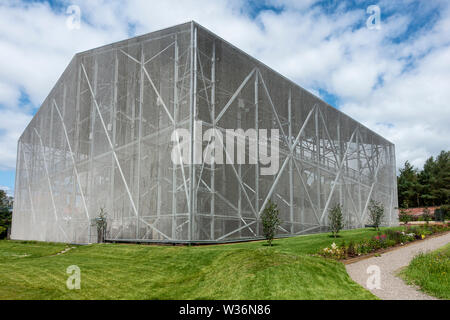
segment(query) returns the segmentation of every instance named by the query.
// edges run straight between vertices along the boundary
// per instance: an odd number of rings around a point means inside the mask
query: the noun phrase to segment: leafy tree
[[[98,240],[97,238],[98,243],[103,243],[106,237],[107,221],[107,213],[105,209],[104,208],[100,208],[99,216],[95,219],[96,224],[97,228],[97,234]]]
[[[443,205],[439,208],[441,211],[441,213],[444,220],[450,220],[450,205]]]
[[[405,225],[412,220],[412,218],[408,213],[407,215],[406,210],[401,208],[400,211],[399,217],[399,221],[404,223]]]
[[[440,205],[450,204],[450,151],[446,152],[442,151],[436,159],[435,164],[435,172],[434,183],[432,186],[432,193],[435,198]]]
[[[398,178],[398,188],[399,202],[404,203],[406,202],[408,206],[420,206],[420,199],[418,195],[420,188],[420,184],[418,180],[418,174],[416,169],[406,160],[404,168],[400,169],[400,174]]]
[[[450,204],[450,151],[443,151],[435,158],[431,157],[427,159],[422,170],[420,171],[416,169],[407,161],[402,169],[400,169],[400,174],[398,177],[398,189],[399,203],[401,203],[403,208],[407,207],[436,206]]]
[[[430,205],[435,206],[436,197],[433,193],[433,187],[436,183],[435,178],[435,174],[436,168],[435,163],[433,157],[426,160],[423,170],[418,174],[418,180],[421,186],[421,193],[420,197],[421,199],[422,205]]]
[[[374,226],[376,230],[379,230],[379,225],[380,227],[384,214],[384,208],[382,204],[382,203],[376,201],[372,199],[371,199],[368,207],[370,223]]]
[[[10,208],[12,205],[11,199],[9,198],[4,190],[0,190],[0,239],[1,239],[5,238],[7,234],[7,230],[9,229],[11,225],[12,215]]]
[[[268,242],[269,246],[272,246],[272,242],[275,236],[277,229],[281,222],[279,218],[279,211],[276,204],[269,200],[269,201],[261,216],[263,228],[263,234]]]
[[[336,238],[340,230],[344,227],[343,220],[342,207],[340,204],[336,204],[330,209],[329,213],[329,217],[330,229],[332,233],[332,235]]]

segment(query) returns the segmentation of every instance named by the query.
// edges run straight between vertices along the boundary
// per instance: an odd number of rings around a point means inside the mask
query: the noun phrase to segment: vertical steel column
[[[398,202],[397,187],[396,163],[396,161],[395,146],[391,144],[390,148],[393,150],[391,150],[392,156],[390,166],[391,164],[391,172],[392,176],[389,177],[390,181],[387,183],[390,183],[392,191],[391,194],[393,206],[396,204],[396,206],[399,206]],[[396,214],[398,209],[394,208],[390,208],[394,213],[394,218],[395,216],[399,217]],[[398,222],[398,218],[393,221],[396,223]],[[392,224],[392,219],[391,222]]]
[[[79,150],[80,136],[79,138],[80,130],[80,115],[81,117],[80,107],[81,95],[80,97],[81,89],[81,79],[82,73],[81,62],[76,57],[77,61],[76,65],[78,66],[77,83],[76,96],[75,117],[75,128],[74,147],[74,151],[73,149],[75,161],[79,160],[78,154]],[[77,231],[75,228],[74,235],[74,241],[79,241],[82,239],[77,239]],[[73,200],[73,206],[75,210],[77,202],[76,199],[77,198],[76,194]],[[81,195],[82,191],[81,190],[83,187],[80,182],[79,186]],[[87,224],[90,225],[90,219],[88,218]],[[90,239],[88,238],[86,243],[90,243]],[[74,163],[74,171],[75,169],[76,163]]]
[[[259,77],[259,71],[255,72],[254,92],[255,114],[255,126],[257,143],[256,147],[257,159],[255,167],[255,212],[259,213],[259,182],[260,184],[259,177],[259,150],[260,146],[259,131],[259,99],[258,95],[259,95],[258,89],[259,85],[258,81]],[[259,235],[260,218],[258,215],[257,218],[256,235]]]
[[[63,95],[62,114],[61,114],[63,119],[62,122],[63,124],[64,122],[64,117],[65,117],[67,93],[67,88],[65,82],[63,84]],[[64,154],[64,162],[66,162],[67,156],[68,152],[69,154],[68,147],[69,149],[68,144],[63,152]],[[64,169],[66,169],[66,163],[64,166]],[[63,125],[62,126],[63,128]],[[62,149],[62,146],[61,147]]]
[[[21,147],[21,138],[18,139],[16,153],[17,172],[15,176],[14,193],[14,198],[16,203],[14,209],[20,208],[19,209],[22,213],[23,207],[23,202],[22,198],[23,190],[19,193],[19,189],[23,189],[23,185],[20,181],[19,177],[22,177],[24,169],[23,166],[22,161],[19,159],[23,156],[20,155]],[[33,224],[34,226],[35,222],[34,210],[32,210],[32,218]],[[30,202],[30,208],[32,208],[32,201],[31,194],[29,191],[30,195],[29,194]],[[30,182],[28,178],[28,187],[30,187]],[[13,223],[16,224],[16,222]],[[12,229],[12,224],[11,227]]]
[[[113,94],[112,106],[111,111],[110,119],[112,128],[112,140],[113,146],[111,152],[111,183],[110,188],[111,206],[111,210],[115,210],[114,202],[115,182],[115,160],[113,155],[115,151],[116,141],[116,114],[117,110],[118,90],[118,60],[117,51],[115,51],[114,66]],[[114,219],[116,218],[115,211],[114,213]]]
[[[157,147],[157,209],[157,221],[159,221],[162,213],[161,211],[162,203],[163,192],[162,187],[163,174],[162,167],[162,158],[163,154],[161,151],[161,143],[158,138]],[[159,94],[159,99],[161,100],[161,104],[164,105],[162,96],[163,94],[162,85],[162,81],[159,81],[159,86],[158,90]],[[160,129],[163,125],[163,121],[162,117],[159,117],[159,127]],[[160,72],[159,75],[162,79],[162,76]],[[159,233],[158,237],[162,236]],[[167,115],[170,115],[169,111]]]
[[[389,217],[388,226],[391,226],[392,222],[393,196],[392,192],[389,192],[390,197],[387,199],[389,202]],[[392,158],[392,151],[390,146],[386,145],[384,147],[386,151],[386,158],[385,156],[386,164],[384,165],[388,166],[390,165]],[[381,182],[384,184],[385,182],[386,181]]]
[[[343,148],[343,144],[341,140],[341,117],[342,116],[338,115],[337,122],[337,131],[338,151],[338,158],[340,163],[342,164],[343,162],[343,154],[342,152]],[[345,174],[342,174],[338,182],[339,184],[339,204],[343,207],[344,207],[344,203],[342,185],[344,181],[344,178]],[[347,227],[349,224],[349,216],[347,213],[347,217],[344,217],[344,227],[347,223]],[[343,209],[344,211],[344,216],[348,210]],[[345,171],[344,170],[343,167],[341,170]]]
[[[305,208],[305,195],[308,190],[306,190],[307,186],[307,185],[302,183],[303,187],[306,191],[301,195],[300,202],[300,223],[302,228],[305,224],[306,213]],[[302,137],[300,137],[298,145],[300,146],[300,158],[304,160],[304,148],[305,150],[304,143]],[[299,178],[301,183],[301,179],[306,178],[303,180],[307,181],[307,177],[305,177],[304,170],[302,168],[301,172],[299,169],[299,175],[298,180]],[[313,204],[311,202],[310,206],[311,205],[312,212],[314,212]],[[298,119],[301,119],[300,115],[299,115]]]
[[[51,155],[48,163],[50,168],[51,171],[54,167],[55,156],[54,152],[55,149],[53,145],[54,141],[53,137],[54,125],[53,119],[54,113],[54,107],[52,103],[50,103],[50,116],[49,137],[48,146],[44,145],[43,146],[43,152],[45,153],[47,149]],[[43,126],[40,130],[41,130],[45,129],[44,128]],[[40,123],[45,125],[43,121]]]
[[[241,238],[242,232],[242,218],[243,220],[242,213],[242,190],[241,185],[239,182],[238,189],[238,215],[240,219],[239,222],[239,235]],[[242,124],[241,117],[242,117],[241,113],[241,109],[238,102],[237,119],[237,128],[240,129],[242,128]],[[238,163],[237,165],[238,167],[237,172],[238,170],[238,178],[242,183],[242,165]],[[245,135],[244,137],[244,149],[245,147]]]
[[[136,232],[136,239],[139,239],[140,217],[140,192],[141,170],[141,158],[142,154],[141,151],[142,129],[142,123],[143,125],[142,117],[143,113],[144,85],[144,71],[145,57],[143,47],[141,43],[141,56],[139,84],[140,85],[139,90],[139,115],[138,142],[138,152],[137,175],[137,193],[136,197],[137,203]]]
[[[315,122],[316,148],[316,185],[317,197],[318,203],[317,201],[317,206],[319,213],[321,210],[321,186],[320,165],[320,145],[319,124],[319,111],[317,106],[315,113]]]
[[[289,196],[290,216],[291,230],[291,234],[295,234],[294,225],[294,213],[293,194],[294,190],[293,179],[293,160],[294,162],[293,155],[294,151],[292,147],[293,140],[292,131],[292,96],[291,89],[289,91],[288,104],[288,108],[289,136],[289,143],[291,151],[289,157],[290,155],[289,168]]]
[[[190,130],[191,134],[190,149],[190,189],[189,193],[190,197],[189,202],[190,202],[189,211],[189,241],[193,240],[194,227],[195,221],[194,222],[195,206],[195,197],[194,193],[195,183],[195,152],[194,148],[195,130],[196,108],[197,91],[196,87],[197,69],[197,29],[194,25],[194,21],[191,24],[191,59],[190,63],[191,67],[190,74]]]
[[[211,102],[213,126],[214,134],[216,134],[216,125],[215,104],[216,76],[215,72],[216,66],[216,43],[214,38],[213,40],[212,58],[211,75]],[[215,161],[213,161],[211,165],[211,209],[210,207],[211,215],[210,236],[211,240],[215,240]],[[217,143],[215,136],[215,143]]]
[[[135,96],[136,88],[136,84],[133,80],[130,85],[127,85],[127,103],[126,108],[131,107],[131,132],[130,145],[135,144],[136,134],[136,94]],[[130,164],[130,168],[129,172],[130,176],[129,196],[130,200],[130,204],[134,201],[132,192],[137,190],[133,189],[134,182],[135,168],[134,154],[135,150],[133,148],[129,155],[128,153],[129,158],[127,160]],[[136,226],[139,220],[137,207],[135,212],[136,218]],[[129,221],[130,228],[131,230],[131,220],[127,220]],[[128,237],[132,237],[131,233]],[[135,238],[137,238],[137,234],[135,234]]]
[[[66,110],[67,88],[66,84],[67,83],[63,82],[63,99],[62,112],[61,116],[62,116],[61,122],[63,130],[65,134],[67,138],[67,132],[65,128],[64,118],[65,116]],[[67,198],[72,199],[72,197],[75,197],[77,182],[77,180],[74,175],[75,173],[73,169],[72,172],[72,190],[70,193],[64,194],[64,204],[65,208],[68,204],[67,203]],[[69,146],[70,141],[67,141],[67,145],[64,149],[64,163],[65,161],[64,169],[65,167],[64,171],[68,174],[67,168],[68,170],[68,166],[66,163],[67,158],[68,160],[68,155],[69,153],[71,158],[72,157],[71,150],[71,146]],[[70,220],[69,224],[70,228],[73,228],[72,220]]]
[[[362,214],[362,208],[361,189],[361,172],[360,153],[360,136],[359,125],[358,125],[356,138],[357,148],[357,162],[358,182],[358,208],[359,212],[357,214],[358,216]],[[363,222],[361,220],[361,227],[363,226]]]
[[[198,42],[197,33],[197,26],[194,29],[194,81],[193,85],[194,95],[194,121],[198,119],[197,100],[197,93],[198,95],[197,89],[198,67],[198,57],[197,40]],[[197,192],[194,193],[195,188],[196,184],[196,166],[194,161],[193,168],[193,207],[192,205],[193,213],[193,231],[195,238],[197,231],[196,221],[197,205]],[[203,150],[197,150],[201,154]],[[197,129],[194,125],[194,131]]]
[[[173,115],[174,123],[174,133],[177,129],[178,113],[178,70],[179,58],[177,34],[175,34],[174,55],[174,82],[173,80],[174,88],[174,117]],[[173,169],[172,176],[172,239],[176,239],[176,226],[177,222],[176,218],[177,210],[177,199],[176,195],[177,189],[177,174],[176,169],[177,167],[174,161],[172,161],[172,171]]]
[[[374,156],[375,152],[374,151],[376,148],[372,138],[370,153],[370,155],[367,155],[366,153],[366,157],[370,156],[370,162],[368,158],[367,161],[370,168],[370,171],[372,175],[372,178],[375,179],[375,171],[377,166],[376,159]]]
[[[92,207],[94,197],[93,193],[94,181],[93,175],[94,159],[94,149],[95,131],[95,127],[96,111],[95,102],[97,90],[97,84],[98,70],[97,57],[98,56],[94,55],[94,69],[93,84],[92,91],[93,89],[93,94],[91,106],[91,120],[90,137],[89,135],[90,141],[90,155],[89,153],[90,159],[89,163],[88,186],[88,197],[90,206]],[[91,221],[89,221],[88,234],[89,232],[89,244],[91,237]],[[95,211],[93,215],[96,215]]]

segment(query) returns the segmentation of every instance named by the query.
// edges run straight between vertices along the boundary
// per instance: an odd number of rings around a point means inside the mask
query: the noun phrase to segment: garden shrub
[[[322,250],[320,254],[325,257],[329,258],[338,259],[336,260],[344,259],[345,257],[345,249],[342,247],[336,245],[336,243],[334,243],[329,247],[327,247]]]
[[[371,198],[368,209],[369,211],[369,215],[370,223],[374,226],[376,230],[379,230],[379,226],[381,225],[382,219],[384,215],[384,209],[383,204],[379,202],[372,199]]]
[[[98,243],[102,243],[104,242],[106,238],[107,222],[107,213],[105,209],[104,208],[100,208],[99,216],[95,219],[95,221],[97,229],[97,238]]]
[[[342,206],[340,204],[336,204],[330,209],[329,213],[329,217],[330,229],[332,233],[332,235],[336,238],[340,230],[344,227],[343,222]]]
[[[401,210],[399,216],[399,221],[402,222],[406,225],[408,222],[412,221],[412,217],[408,214],[405,211]]]
[[[434,216],[436,222],[440,221],[441,222],[445,221],[445,211],[439,208],[437,209],[435,209]]]
[[[351,240],[347,246],[344,241],[339,247],[334,243],[330,246],[319,251],[319,254],[328,258],[341,259],[369,254],[381,249],[385,249],[397,245],[402,245],[416,240],[425,239],[428,235],[448,231],[450,231],[450,222],[449,224],[421,226],[412,226],[404,227],[403,231],[391,229],[387,229],[377,233],[377,236],[367,239],[356,241]]]
[[[421,217],[422,217],[423,221],[427,222],[425,223],[428,224],[429,224],[429,222],[432,218],[432,216],[430,210],[428,208],[424,208],[423,211],[423,213]]]
[[[357,255],[356,248],[356,246],[353,240],[351,241],[350,242],[348,246],[347,245],[346,251],[349,256],[353,256]]]
[[[444,218],[444,220],[450,220],[450,205],[442,205],[439,209],[443,212]]]
[[[269,246],[272,246],[272,242],[275,236],[277,229],[281,222],[279,218],[279,211],[276,204],[269,200],[269,201],[261,216],[263,228],[263,234],[268,242]]]

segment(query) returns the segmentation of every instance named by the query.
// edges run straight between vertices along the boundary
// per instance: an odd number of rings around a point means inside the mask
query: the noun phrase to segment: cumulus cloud
[[[449,149],[450,109],[446,104],[450,99],[448,87],[450,80],[450,4],[445,0],[428,1],[408,0],[395,1],[379,0],[382,15],[381,30],[368,30],[365,24],[367,17],[366,8],[370,3],[358,0],[356,6],[346,2],[274,0],[257,1],[231,0],[169,0],[161,1],[131,0],[127,1],[85,0],[62,1],[57,8],[45,3],[5,0],[0,5],[0,151],[0,170],[14,168],[17,138],[75,53],[81,51],[176,24],[194,20],[262,61],[314,93],[325,92],[337,102],[337,107],[396,144],[398,166],[408,159],[417,166],[422,165],[425,159],[443,149]],[[72,4],[80,6],[82,18],[80,30],[71,30],[66,27],[66,8]],[[251,8],[256,3],[263,5],[255,15]],[[23,101],[24,94],[28,101]]]
[[[74,30],[67,28],[66,23],[68,17],[64,11],[58,12],[51,8],[49,4],[33,2],[29,3],[5,0],[0,5],[0,151],[0,170],[10,170],[15,168],[16,150],[18,139],[34,113],[51,89],[75,53],[127,37],[126,28],[116,27],[104,28],[91,24],[84,23],[82,29]]]
[[[20,136],[32,117],[31,115],[19,111],[7,110],[0,110],[0,147],[2,151],[0,161],[0,170],[10,170],[15,168],[16,162],[16,152],[17,142]]]

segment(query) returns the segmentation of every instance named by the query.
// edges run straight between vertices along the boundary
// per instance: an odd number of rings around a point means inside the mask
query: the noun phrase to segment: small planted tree
[[[97,230],[98,243],[103,243],[106,237],[107,219],[107,213],[105,209],[104,208],[100,208],[99,216],[95,219]]]
[[[269,246],[272,246],[272,242],[275,236],[277,229],[281,222],[279,218],[279,211],[276,204],[269,200],[268,204],[261,215],[263,230],[263,234],[268,242]]]
[[[329,220],[330,226],[329,226],[333,236],[336,238],[339,232],[344,226],[343,221],[342,206],[339,204],[335,204],[329,211]]]
[[[404,223],[405,225],[412,220],[411,216],[408,214],[407,213],[405,209],[400,209],[399,220],[399,221]]]
[[[431,220],[432,217],[431,214],[430,210],[426,207],[423,210],[422,219],[423,217],[423,219],[426,223],[428,225],[430,220]]]
[[[371,199],[368,207],[370,223],[373,225],[376,230],[379,230],[384,214],[384,208],[382,204],[382,203],[376,201],[372,199]]]

